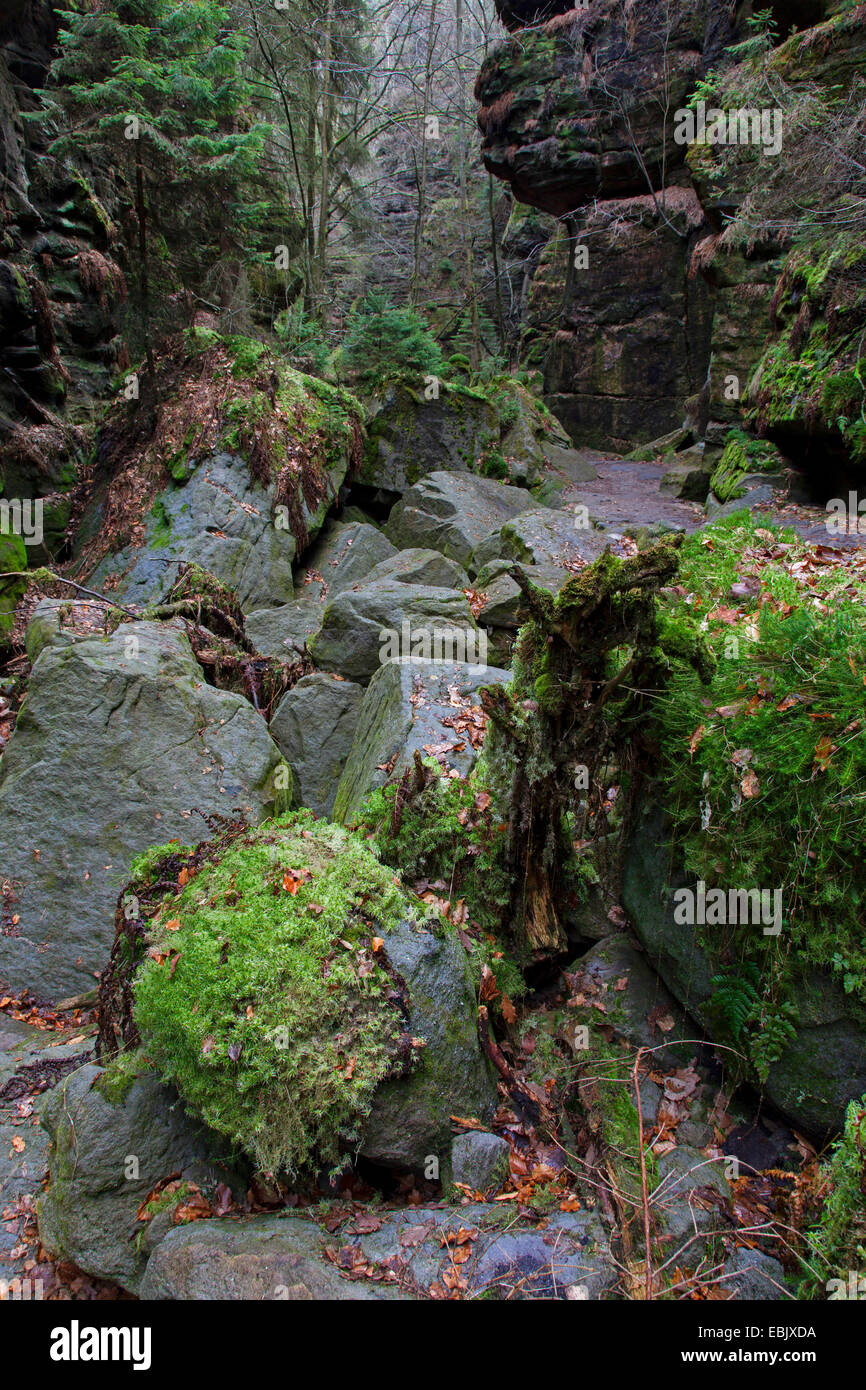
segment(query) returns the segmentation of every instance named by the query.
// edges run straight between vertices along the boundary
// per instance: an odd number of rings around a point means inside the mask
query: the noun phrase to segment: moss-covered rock
[[[717,499],[723,503],[742,498],[746,493],[746,484],[750,481],[760,481],[762,475],[775,476],[780,483],[786,463],[778,448],[769,441],[757,439],[738,429],[729,433],[724,451],[712,475],[710,486]]]
[[[146,603],[159,597],[174,576],[174,565],[193,559],[237,592],[244,608],[267,608],[292,598],[291,564],[318,534],[344,480],[361,465],[363,407],[347,391],[294,370],[257,339],[223,337],[198,328],[172,344],[159,364],[152,428],[145,431],[138,401],[118,406],[106,422],[101,460],[76,536],[76,551],[97,587],[110,579],[129,600]],[[132,452],[137,480],[135,508],[122,490]]]
[[[388,384],[377,400],[368,427],[368,435],[361,480],[370,486],[402,494],[424,474],[440,469],[451,471],[475,471],[489,445],[500,438],[499,415],[496,408],[484,394],[466,387],[436,379],[432,394],[428,394],[423,381],[401,378]]]
[[[8,640],[13,630],[15,609],[24,592],[26,581],[22,579],[0,579],[0,646]],[[25,571],[29,565],[26,547],[22,538],[14,534],[0,534],[0,575]]]
[[[233,841],[192,872],[181,891],[156,897],[157,909],[146,924],[147,951],[135,983],[134,1021],[148,1053],[195,1113],[251,1155],[265,1170],[297,1172],[324,1164],[336,1165],[351,1147],[379,1162],[416,1167],[447,1146],[450,1113],[490,1113],[494,1094],[478,1044],[467,966],[460,943],[403,891],[391,872],[351,834],[299,811]],[[151,857],[138,868],[143,891],[162,870]]]

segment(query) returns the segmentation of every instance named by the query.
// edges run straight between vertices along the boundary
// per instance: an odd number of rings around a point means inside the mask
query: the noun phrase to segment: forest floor
[[[8,1298],[70,1300],[111,1299],[128,1297],[115,1286],[89,1277],[72,1265],[50,1260],[39,1244],[36,1223],[36,1203],[45,1180],[48,1163],[48,1138],[39,1121],[39,1099],[66,1074],[91,1060],[95,1031],[94,1016],[77,1011],[65,1017],[24,1000],[5,996],[0,999],[0,1302]]]

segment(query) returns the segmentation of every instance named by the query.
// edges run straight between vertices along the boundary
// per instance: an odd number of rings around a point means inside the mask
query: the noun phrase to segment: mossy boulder
[[[767,482],[772,478],[781,484],[786,462],[777,447],[768,441],[754,438],[739,430],[733,430],[728,436],[723,454],[712,474],[711,483],[712,492],[720,502],[725,503],[745,497],[749,483],[761,483],[767,474]]]
[[[421,1169],[428,1156],[447,1153],[451,1113],[490,1117],[496,1094],[476,1034],[474,998],[465,954],[456,936],[409,894],[359,839],[302,811],[281,818],[233,841],[192,871],[181,890],[160,897],[146,928],[147,949],[134,984],[134,1021],[148,1054],[195,1114],[251,1156],[265,1171],[294,1173],[340,1163],[348,1150],[359,1151],[376,1162]],[[137,867],[142,898],[162,871],[159,856],[150,855]]]
[[[166,594],[183,564],[192,560],[236,593],[243,608],[255,609],[287,602],[293,595],[292,563],[297,553],[297,542],[288,525],[279,525],[272,514],[276,493],[251,477],[248,463],[240,455],[221,453],[194,464],[183,484],[170,486],[158,495],[145,521],[144,545],[125,548],[97,566],[90,583],[98,590],[109,584],[125,604],[147,605]],[[326,509],[325,504],[305,519],[311,535],[323,524]],[[335,489],[343,475],[334,476]]]
[[[525,562],[530,565],[566,568],[570,564],[590,564],[602,554],[610,540],[603,531],[588,527],[577,527],[575,514],[569,509],[556,510],[548,507],[536,507],[512,519],[503,526],[498,536],[477,547],[474,558],[476,564],[486,563],[496,558],[504,558]]]
[[[459,385],[438,381],[426,391],[424,382],[401,378],[386,386],[376,402],[367,430],[368,437],[361,479],[365,484],[394,493],[403,493],[426,473],[443,469],[450,471],[474,471],[487,448],[500,437],[499,416],[496,408],[484,394]]]
[[[117,405],[105,425],[99,464],[75,539],[75,548],[98,587],[111,577],[129,600],[147,603],[159,597],[174,580],[176,564],[193,560],[237,593],[244,609],[276,606],[292,597],[291,564],[317,536],[344,480],[361,465],[363,407],[347,391],[292,369],[260,340],[222,336],[198,327],[168,345],[158,360],[152,430],[136,401]],[[135,455],[136,506],[117,496],[120,473],[129,468],[128,454]],[[123,512],[125,535],[105,522]],[[109,543],[124,548],[109,555]]]
[[[15,609],[26,588],[26,581],[22,579],[0,579],[0,646],[8,640],[13,630]],[[28,566],[27,552],[23,539],[16,534],[0,534],[0,574],[19,573],[26,570]]]
[[[710,487],[712,472],[712,464],[704,460],[704,451],[702,446],[696,446],[680,453],[674,454],[667,461],[667,469],[659,484],[660,492],[683,500],[705,503]]]

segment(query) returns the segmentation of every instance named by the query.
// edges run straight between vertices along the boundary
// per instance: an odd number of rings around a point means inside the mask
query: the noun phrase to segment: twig
[[[644,1130],[639,1081],[639,1068],[644,1049],[641,1046],[638,1050],[634,1065],[633,1076],[638,1119],[639,1150],[641,1174],[641,1188],[643,1215],[645,1248],[645,1294],[647,1301],[651,1301],[653,1280],[650,1238],[650,1215],[644,1143]]]
[[[33,582],[48,582],[64,584],[87,596],[104,603],[127,615],[137,621],[141,616],[105,596],[89,589],[73,581],[64,578],[45,568],[36,569],[20,572],[8,572],[0,573],[0,580],[15,578],[25,578]]]

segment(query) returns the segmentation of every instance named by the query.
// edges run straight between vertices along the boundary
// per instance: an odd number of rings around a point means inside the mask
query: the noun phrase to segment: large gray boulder
[[[309,648],[316,665],[366,686],[384,660],[418,651],[424,655],[434,655],[434,642],[438,636],[441,654],[459,659],[463,654],[483,662],[484,650],[468,600],[461,591],[386,579],[341,592],[327,605],[321,630],[310,642]]]
[[[469,576],[463,568],[437,551],[423,548],[409,548],[395,554],[375,566],[366,577],[365,584],[371,584],[387,579],[442,588],[466,589],[470,586]]]
[[[475,588],[484,598],[477,616],[481,626],[492,628],[516,629],[526,622],[529,615],[522,591],[510,572],[515,563],[511,558],[493,560],[482,568],[476,577]],[[531,583],[555,595],[571,576],[571,572],[554,564],[536,565],[521,563],[518,567]]]
[[[455,1280],[454,1243],[462,1227],[470,1258],[456,1267],[465,1296],[498,1299],[600,1298],[616,1284],[618,1275],[600,1218],[595,1212],[554,1213],[543,1230],[512,1212],[504,1230],[502,1212],[494,1205],[472,1204],[458,1207],[409,1207],[380,1213],[374,1230],[347,1223],[338,1234],[329,1234],[307,1216],[296,1212],[251,1217],[240,1221],[204,1221],[171,1230],[152,1256],[140,1291],[143,1299],[174,1300],[212,1299],[262,1301],[393,1299],[426,1296],[432,1288],[442,1298]]]
[[[333,818],[349,825],[357,820],[370,793],[412,763],[416,750],[427,759],[427,748],[448,746],[447,765],[466,776],[478,755],[469,735],[460,734],[442,721],[459,719],[469,706],[478,705],[478,692],[482,685],[507,684],[511,673],[491,666],[485,669],[461,663],[401,659],[381,665],[365,693],[352,748],[334,801]]]
[[[501,436],[498,410],[483,394],[455,384],[438,382],[433,395],[426,396],[423,381],[416,386],[404,379],[388,384],[375,403],[367,428],[367,442],[360,480],[367,485],[388,492],[403,493],[423,475],[438,470],[456,472],[474,469],[485,449]]]
[[[292,564],[297,552],[296,539],[279,514],[273,516],[274,490],[252,481],[249,463],[237,455],[217,454],[197,464],[184,484],[167,488],[158,497],[146,521],[144,541],[140,547],[129,547],[101,563],[92,576],[91,587],[101,590],[111,579],[114,593],[128,605],[146,606],[161,597],[175,580],[180,563],[194,561],[235,592],[244,611],[284,603],[293,596]],[[326,507],[324,503],[314,512],[305,511],[305,524],[313,537],[324,522]],[[345,463],[332,467],[335,492],[345,474]]]
[[[388,960],[407,984],[410,999],[409,1024],[413,1036],[425,1039],[418,1066],[407,1078],[385,1081],[376,1092],[360,1146],[361,1155],[385,1167],[424,1171],[432,1157],[444,1168],[450,1153],[453,1115],[470,1116],[488,1124],[496,1110],[496,1081],[478,1041],[476,996],[466,952],[458,937],[452,931],[423,929],[406,920],[397,927],[383,933]]]
[[[50,1096],[43,1109],[42,1123],[49,1136],[49,1186],[37,1205],[41,1244],[56,1258],[72,1261],[90,1275],[115,1281],[137,1293],[148,1256],[172,1225],[174,1213],[170,1198],[154,1201],[152,1220],[138,1220],[139,1209],[161,1181],[173,1177],[210,1194],[220,1182],[244,1195],[244,1175],[233,1166],[223,1141],[189,1117],[174,1091],[136,1059],[124,1058],[106,1071],[90,1063],[66,1078]],[[191,1189],[176,1189],[178,1202]]]
[[[196,812],[229,814],[238,806],[255,822],[274,809],[274,772],[282,761],[260,715],[241,696],[207,686],[183,630],[167,624],[137,623],[122,625],[110,637],[83,637],[63,646],[47,645],[33,666],[27,698],[0,767],[0,876],[13,887],[10,909],[20,920],[0,934],[0,975],[9,985],[54,998],[73,995],[93,985],[93,975],[104,966],[113,940],[114,903],[135,854],[176,837],[186,844],[202,838],[203,824]]]
[[[798,1013],[796,1035],[779,1061],[772,1065],[763,1092],[792,1124],[822,1139],[842,1130],[847,1104],[866,1092],[866,1032],[856,1000],[845,994],[840,984],[825,973],[814,969],[806,974],[794,967],[786,996]],[[622,903],[653,967],[683,1007],[697,1019],[712,1038],[716,1024],[710,1009],[716,968],[701,945],[695,928],[674,922],[674,892],[681,887],[695,889],[695,880],[684,872],[681,861],[671,848],[663,817],[659,811],[650,807],[637,825],[625,855]]]
[[[500,532],[506,522],[536,506],[535,500],[528,491],[474,475],[437,471],[429,474],[408,490],[392,510],[385,531],[390,540],[400,549],[418,546],[433,548],[459,563],[473,576],[478,570],[473,558],[476,549],[485,539]]]
[[[556,567],[566,570],[577,565],[591,563],[602,554],[611,539],[598,529],[575,525],[580,516],[567,508],[559,510],[546,507],[534,507],[505,523],[497,536],[489,538],[477,547],[474,558],[477,564],[500,558],[524,562],[530,565]]]
[[[245,615],[245,630],[248,637],[262,655],[285,661],[296,660],[310,640],[320,629],[324,614],[324,603],[319,599],[302,591],[305,596],[274,608],[257,609]]]
[[[316,597],[323,603],[346,589],[364,582],[375,567],[396,556],[396,548],[378,528],[368,523],[354,521],[343,523],[330,518],[325,524],[320,535],[306,557],[304,565],[296,574],[296,586],[299,598]]]
[[[361,686],[325,672],[316,672],[302,678],[284,697],[271,720],[270,733],[292,770],[295,797],[299,804],[308,807],[320,816],[330,817],[340,779],[353,742],[364,692]]]

